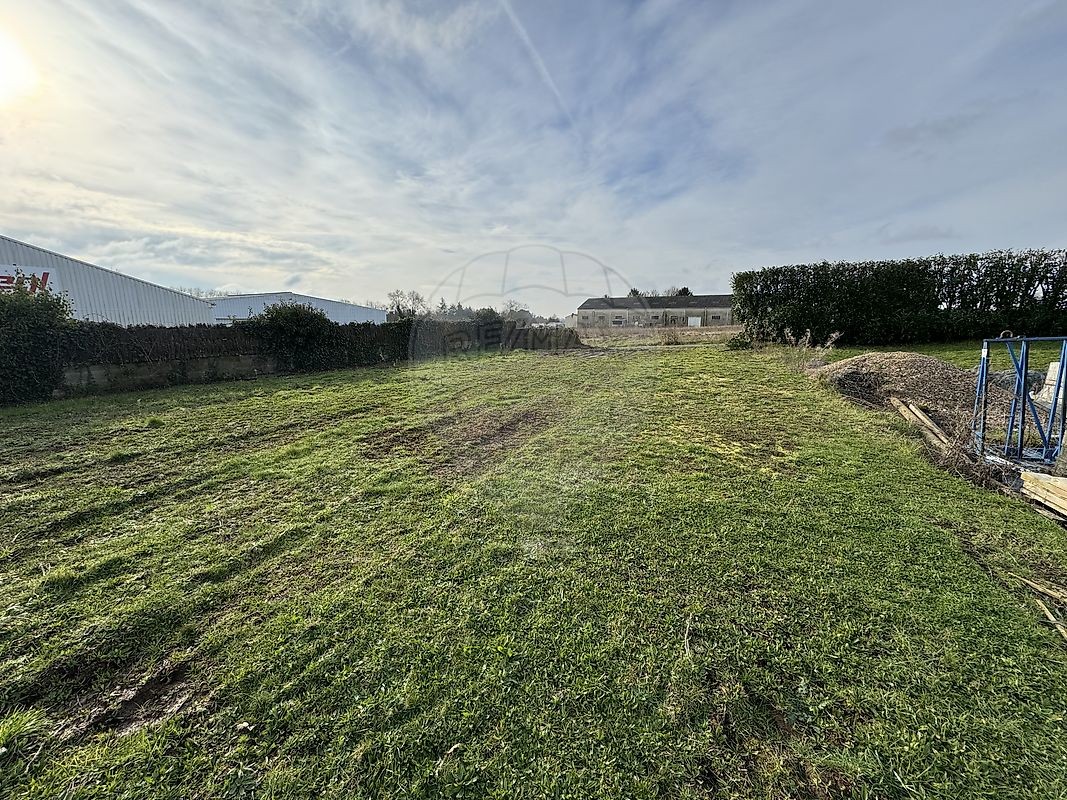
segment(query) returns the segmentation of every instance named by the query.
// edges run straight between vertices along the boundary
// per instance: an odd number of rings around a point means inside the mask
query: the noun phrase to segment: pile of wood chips
[[[868,406],[893,409],[890,397],[922,409],[952,440],[962,440],[968,434],[973,413],[976,388],[975,374],[931,356],[907,352],[866,353],[826,365],[814,371],[816,377],[847,397]],[[988,388],[989,400],[988,420],[1006,420],[1010,411],[1011,393],[991,384]]]

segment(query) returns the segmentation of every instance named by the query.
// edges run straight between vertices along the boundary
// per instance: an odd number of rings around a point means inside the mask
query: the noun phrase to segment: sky
[[[568,313],[586,296],[684,284],[697,293],[727,293],[734,270],[820,260],[853,260],[1067,245],[1067,3],[1050,0],[872,1],[842,0],[582,0],[0,0],[0,233],[169,286],[252,291],[288,290],[361,302],[402,287],[451,302],[496,305],[514,298],[544,313]]]

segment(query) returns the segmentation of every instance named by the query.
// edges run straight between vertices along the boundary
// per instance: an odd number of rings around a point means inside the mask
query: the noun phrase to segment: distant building
[[[306,305],[322,311],[333,321],[339,324],[370,322],[383,324],[386,320],[386,311],[342,301],[331,300],[289,292],[268,293],[246,294],[222,296],[210,299],[214,306],[213,319],[219,324],[225,324],[240,320],[244,320],[261,313],[269,306],[281,304]]]
[[[635,296],[590,298],[578,306],[576,323],[578,328],[603,327],[658,327],[681,326],[695,327],[732,325],[732,295],[684,295],[660,297]]]
[[[68,300],[74,319],[115,323],[124,326],[149,325],[170,327],[202,324],[209,325],[215,322],[211,303],[193,296],[0,235],[0,292],[10,291],[16,282],[22,281],[33,291],[50,291]]]

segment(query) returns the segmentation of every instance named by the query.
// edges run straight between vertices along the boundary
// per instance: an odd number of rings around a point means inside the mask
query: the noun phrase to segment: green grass
[[[0,796],[105,798],[648,797],[1052,797],[1067,794],[1067,659],[1063,645],[1008,571],[1064,582],[1067,571],[1065,533],[1021,503],[971,486],[927,463],[913,434],[891,415],[865,412],[784,366],[774,354],[708,347],[587,356],[528,353],[60,402],[0,412],[0,586]]]

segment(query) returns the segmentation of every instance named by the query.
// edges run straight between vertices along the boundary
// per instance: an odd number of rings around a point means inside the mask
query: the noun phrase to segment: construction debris
[[[1061,603],[1067,604],[1067,590],[1062,588],[1025,578],[1015,573],[1009,573],[1014,577],[1036,591],[1048,597]]]
[[[975,374],[931,356],[906,352],[879,352],[860,355],[829,364],[813,372],[817,377],[844,395],[865,405],[879,407],[892,407],[891,397],[923,410],[927,419],[938,427],[950,441],[963,441],[969,434],[975,399]],[[990,386],[990,418],[1008,418],[1012,394],[996,386]]]
[[[1021,475],[1022,484],[1021,491],[1024,495],[1046,506],[1062,516],[1067,517],[1067,477],[1061,477],[1030,471],[1023,471]]]
[[[1035,598],[1036,602],[1043,612],[1050,623],[1059,633],[1064,640],[1067,641],[1067,627],[1054,616],[1046,604],[1040,598]]]
[[[921,433],[931,445],[938,449],[945,449],[952,444],[941,428],[931,421],[928,416],[913,404],[906,404],[892,395],[888,400],[906,420],[917,427]]]

